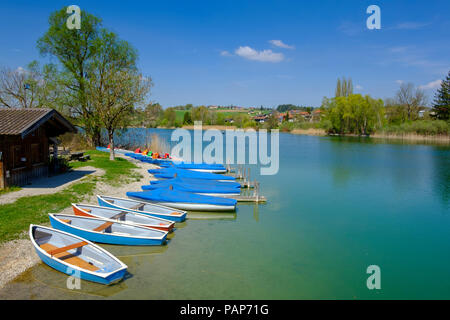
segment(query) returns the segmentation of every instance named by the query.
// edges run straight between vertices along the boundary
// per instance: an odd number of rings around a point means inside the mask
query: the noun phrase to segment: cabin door
[[[3,155],[1,151],[0,152],[0,189],[4,189],[5,187],[3,167]]]

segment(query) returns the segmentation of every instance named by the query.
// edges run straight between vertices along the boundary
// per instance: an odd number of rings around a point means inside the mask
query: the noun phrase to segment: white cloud
[[[277,47],[288,49],[294,49],[294,46],[291,46],[284,43],[280,40],[271,40],[268,42]]]
[[[242,46],[235,50],[235,54],[242,57],[247,59],[252,60],[263,62],[271,62],[275,63],[280,62],[284,59],[284,55],[281,53],[276,53],[271,50],[268,50],[258,51],[248,46],[244,46],[243,48]]]
[[[364,88],[362,86],[358,85],[357,85],[354,87],[358,90],[362,90]]]
[[[229,52],[225,50],[223,51],[221,51],[220,54],[222,56],[231,56],[233,55]]]
[[[405,82],[402,80],[397,80],[395,82],[399,85],[401,85]]]
[[[436,89],[440,87],[442,80],[439,79],[428,83],[424,85],[419,86],[420,89],[426,89],[424,90],[431,89]]]
[[[420,29],[430,24],[431,23],[427,23],[409,22],[402,22],[404,23],[400,23],[395,26],[394,29],[405,30],[415,30]]]

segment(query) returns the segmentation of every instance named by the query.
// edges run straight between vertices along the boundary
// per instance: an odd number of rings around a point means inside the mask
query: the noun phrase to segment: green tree
[[[114,160],[115,156],[114,151],[114,134],[117,129],[124,129],[129,125],[135,106],[143,103],[146,96],[150,92],[151,80],[142,76],[137,70],[135,66],[135,62],[137,54],[128,42],[119,39],[114,33],[102,29],[98,44],[97,53],[93,58],[88,70],[89,74],[86,83],[86,91],[97,116],[100,125],[107,130],[110,147],[110,160]]]
[[[51,14],[49,18],[49,29],[37,42],[38,49],[42,55],[49,55],[57,58],[63,69],[60,79],[67,91],[67,105],[70,109],[70,114],[75,114],[79,116],[80,123],[84,128],[87,135],[90,139],[92,144],[97,145],[100,143],[100,137],[101,129],[97,114],[91,101],[87,93],[88,70],[92,69],[91,65],[101,43],[99,39],[101,32],[101,20],[93,15],[83,10],[81,12],[81,28],[71,30],[67,28],[66,23],[68,16],[65,7]]]
[[[384,113],[384,102],[380,99],[376,100],[367,95],[363,97],[361,94],[354,94],[346,97],[337,97],[330,99],[325,98],[322,105],[323,110],[325,110],[325,115],[323,119],[324,124],[326,121],[329,133],[337,133],[341,134],[352,133],[363,135],[368,135],[372,133],[383,125]]]
[[[336,80],[338,81],[337,82],[335,93],[335,97],[346,97],[353,94],[353,86],[352,79],[350,78],[347,80],[344,76],[341,81],[341,79]]]
[[[145,107],[144,112],[144,126],[147,128],[153,128],[157,126],[159,121],[163,116],[164,112],[161,105],[158,103],[150,103]]]
[[[433,105],[433,110],[436,114],[436,118],[443,120],[450,120],[450,70],[447,76],[441,83],[441,86],[436,93]]]
[[[183,119],[183,124],[192,124],[192,122],[191,113],[188,111],[187,110],[184,114]]]
[[[175,126],[176,117],[176,113],[174,108],[168,108],[164,111],[164,115],[163,118],[168,121],[167,122],[166,126],[171,127]]]

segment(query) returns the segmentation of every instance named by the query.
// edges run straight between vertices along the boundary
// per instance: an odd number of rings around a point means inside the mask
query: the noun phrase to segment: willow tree
[[[137,54],[134,48],[127,42],[118,38],[114,33],[102,30],[101,35],[98,40],[97,46],[98,50],[94,57],[89,69],[89,76],[86,83],[86,90],[90,97],[90,100],[96,112],[99,123],[102,127],[106,129],[110,146],[110,160],[114,160],[115,156],[114,151],[114,134],[116,130],[125,128],[129,125],[135,105],[143,105],[145,98],[150,90],[151,84],[151,80],[139,73],[135,65]]]

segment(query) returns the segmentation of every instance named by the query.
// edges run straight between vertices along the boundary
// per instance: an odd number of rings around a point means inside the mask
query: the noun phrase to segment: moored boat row
[[[252,197],[241,195],[241,184],[236,181],[236,177],[222,174],[228,171],[223,165],[197,164],[174,161],[166,154],[163,159],[138,153],[130,153],[126,150],[115,149],[120,153],[138,160],[155,164],[161,168],[147,170],[154,177],[159,179],[141,187],[143,191],[128,191],[126,199],[104,195],[97,195],[98,205],[73,203],[72,206],[74,214],[48,214],[52,228],[34,225],[30,225],[30,238],[40,259],[52,268],[69,275],[74,275],[86,280],[106,284],[114,283],[121,280],[127,272],[127,266],[118,259],[95,243],[136,246],[157,245],[164,245],[169,232],[174,232],[176,223],[186,221],[187,211],[236,211],[237,200],[244,201],[253,201]],[[98,148],[97,150],[108,152],[108,148]]]

